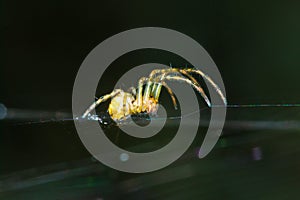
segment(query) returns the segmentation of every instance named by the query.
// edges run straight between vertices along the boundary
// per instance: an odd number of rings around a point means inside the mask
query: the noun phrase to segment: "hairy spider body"
[[[127,118],[125,117],[128,116],[132,115],[135,108],[134,107],[134,103],[135,99],[133,95],[122,90],[120,90],[120,92],[113,98],[112,99],[108,109],[109,114],[113,120],[119,120],[123,118]]]
[[[115,89],[109,94],[102,96],[87,109],[82,116],[84,118],[88,116],[92,110],[96,108],[100,104],[105,101],[111,98],[111,101],[109,105],[108,112],[112,119],[116,122],[126,119],[132,115],[142,113],[146,113],[151,115],[156,114],[158,107],[158,102],[162,86],[165,87],[172,99],[175,109],[177,109],[177,104],[176,99],[171,89],[167,84],[166,81],[176,81],[186,83],[190,85],[199,92],[209,107],[212,106],[207,96],[202,88],[195,78],[190,74],[197,74],[201,76],[210,83],[219,95],[223,101],[226,106],[227,102],[226,99],[219,87],[215,84],[211,78],[205,74],[201,70],[195,69],[189,69],[169,68],[167,69],[156,69],[152,71],[148,77],[143,77],[139,79],[138,85],[137,89],[132,87],[126,92],[120,89]]]
[[[153,98],[149,98],[143,101],[143,103],[141,109],[139,109],[137,101],[134,95],[128,92],[124,92],[123,90],[119,89],[117,95],[113,97],[109,105],[108,110],[110,117],[116,121],[118,121],[124,119],[134,114],[136,114],[144,112],[154,114],[157,112],[158,105],[156,100]]]

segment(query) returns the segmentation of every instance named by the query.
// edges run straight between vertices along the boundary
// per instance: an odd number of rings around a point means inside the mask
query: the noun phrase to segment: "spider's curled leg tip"
[[[210,102],[209,101],[206,102],[208,106],[209,107],[211,108],[212,106]]]
[[[210,106],[211,108],[211,103],[209,99],[208,98],[204,98],[205,101],[209,108]]]
[[[223,102],[225,107],[227,107],[228,103],[226,98],[223,98]]]

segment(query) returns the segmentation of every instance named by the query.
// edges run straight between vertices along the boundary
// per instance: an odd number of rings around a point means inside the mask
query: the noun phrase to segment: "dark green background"
[[[71,99],[73,83],[78,69],[84,58],[94,47],[107,38],[122,31],[139,27],[152,26],[170,28],[181,32],[195,39],[208,51],[220,70],[226,89],[229,104],[300,103],[299,89],[300,59],[300,1],[285,1],[143,1],[16,1],[1,1],[1,36],[0,101],[9,108],[71,112]],[[176,163],[165,169],[145,175],[133,175],[120,173],[105,167],[105,173],[90,174],[85,176],[27,188],[20,191],[18,195],[13,191],[0,193],[4,199],[39,199],[40,195],[46,196],[50,199],[93,199],[102,195],[106,199],[128,198],[137,199],[144,197],[182,199],[186,198],[218,199],[222,198],[235,199],[296,199],[300,185],[299,130],[282,130],[238,130],[226,132],[213,152],[206,158],[199,161],[192,157],[181,162]],[[28,169],[35,169],[60,163],[67,163],[89,158],[89,154],[82,145],[71,123],[58,123],[26,125],[15,125],[16,122],[5,121],[0,123],[0,174],[3,175]],[[299,119],[298,108],[279,108],[275,110],[270,110],[264,115],[265,110],[241,110],[232,114],[233,119],[242,119],[246,116],[254,120],[272,120]],[[263,154],[263,159],[259,161],[252,161],[251,152],[254,147],[261,147]],[[120,189],[124,182],[136,189]],[[164,56],[161,62],[165,64],[175,63]],[[171,180],[162,183],[157,179],[165,179]],[[110,88],[109,79],[105,87]],[[136,59],[144,60],[138,54]]]

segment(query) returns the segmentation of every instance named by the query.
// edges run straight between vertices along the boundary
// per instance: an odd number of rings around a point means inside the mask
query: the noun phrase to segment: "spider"
[[[169,86],[167,85],[166,81],[176,81],[189,84],[198,91],[208,106],[211,107],[210,101],[205,93],[203,89],[197,81],[191,74],[197,74],[201,76],[209,82],[220,96],[225,105],[228,104],[225,97],[218,86],[214,83],[212,79],[201,71],[201,70],[189,68],[184,69],[176,68],[169,68],[165,69],[156,69],[152,71],[148,77],[141,77],[138,82],[138,88],[130,87],[127,92],[117,88],[110,93],[101,97],[96,101],[86,110],[82,116],[83,119],[90,115],[90,112],[103,102],[104,102],[111,98],[111,101],[108,108],[108,113],[113,121],[117,123],[122,121],[133,115],[137,115],[143,113],[151,115],[155,115],[157,111],[158,107],[158,102],[162,87],[165,87],[167,91],[170,95],[175,109],[177,109],[177,104],[176,99],[173,92]]]

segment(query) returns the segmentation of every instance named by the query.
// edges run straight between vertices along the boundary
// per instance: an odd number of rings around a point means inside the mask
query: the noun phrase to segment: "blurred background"
[[[73,85],[78,70],[83,60],[92,49],[108,37],[129,29],[150,26],[169,28],[183,33],[191,37],[204,47],[216,63],[223,78],[229,104],[291,104],[300,103],[299,65],[300,37],[300,1],[236,1],[151,1],[147,2],[135,1],[26,1],[2,0],[1,5],[1,35],[0,100],[8,109],[14,108],[24,110],[71,113],[71,101]],[[196,152],[205,133],[205,127],[199,129],[200,134],[186,153],[179,160],[167,167],[158,171],[144,174],[132,174],[115,171],[93,159],[81,142],[72,122],[25,123],[21,120],[0,120],[0,199],[200,199],[294,199],[298,197],[300,182],[300,134],[300,107],[278,107],[256,108],[229,108],[223,135],[211,153],[203,159],[197,159]],[[126,68],[145,62],[156,62],[180,66],[188,63],[165,53],[147,51],[129,55],[118,62]],[[98,95],[111,91],[115,78],[111,79],[107,76]],[[139,149],[143,147],[143,142],[127,141],[121,136],[117,140]],[[147,145],[153,146],[150,140]]]

